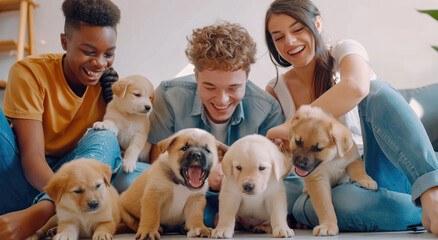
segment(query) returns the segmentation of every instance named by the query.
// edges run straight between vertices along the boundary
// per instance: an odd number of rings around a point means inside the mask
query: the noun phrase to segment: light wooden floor
[[[383,239],[388,240],[411,239],[436,239],[435,235],[425,232],[385,232],[363,233],[340,233],[339,235],[330,237],[317,237],[313,236],[311,230],[295,230],[295,236],[289,239],[294,240],[303,240],[307,239],[318,240],[335,240],[339,239],[348,240],[354,240]],[[269,234],[252,234],[240,232],[236,233],[233,239],[251,239],[256,240],[275,239]],[[162,235],[161,238],[163,240],[167,239],[178,240],[189,239],[183,235]],[[135,234],[122,234],[120,235],[116,235],[114,239],[121,240],[130,240],[135,239]]]

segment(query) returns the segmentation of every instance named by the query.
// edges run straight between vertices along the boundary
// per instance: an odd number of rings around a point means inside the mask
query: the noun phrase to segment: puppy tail
[[[139,223],[138,219],[132,215],[126,210],[122,204],[120,204],[120,211],[121,219],[122,223],[126,224],[132,231],[136,232],[138,231]]]

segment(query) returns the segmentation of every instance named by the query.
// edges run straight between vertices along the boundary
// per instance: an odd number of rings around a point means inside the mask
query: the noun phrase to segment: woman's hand
[[[289,149],[289,137],[290,125],[291,121],[289,120],[284,123],[268,130],[266,137],[268,138],[275,143],[278,147],[284,151],[288,151]]]

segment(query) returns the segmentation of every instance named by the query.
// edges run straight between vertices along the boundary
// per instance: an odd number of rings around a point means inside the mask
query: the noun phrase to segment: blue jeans
[[[423,125],[399,92],[394,89],[387,83],[381,80],[371,81],[370,93],[359,105],[359,111],[364,142],[364,161],[367,173],[378,183],[378,191],[367,190],[356,184],[348,183],[337,186],[332,190],[332,199],[337,217],[340,231],[385,231],[406,230],[407,226],[421,224],[421,212],[419,197],[428,189],[438,185],[438,170],[437,158]],[[302,194],[296,201],[288,198],[288,204],[293,204],[293,213],[298,222],[311,226],[318,226],[318,219],[308,197]]]
[[[41,193],[36,189],[26,180],[21,163],[19,149],[13,133],[2,111],[0,109],[0,175],[2,179],[0,186],[0,215],[10,212],[24,209],[32,205],[33,202],[49,199],[47,195]],[[99,130],[89,129],[79,142],[74,150],[63,157],[59,158],[55,158],[47,156],[46,159],[49,165],[55,173],[61,165],[74,159],[83,158],[93,158],[111,166],[113,173],[122,172],[121,167],[121,159],[120,148],[116,136],[112,131],[106,130]],[[141,172],[148,165],[143,163],[138,163],[136,172],[129,174],[123,174],[123,177],[118,177],[116,183],[123,182],[125,187],[117,189],[122,192]]]

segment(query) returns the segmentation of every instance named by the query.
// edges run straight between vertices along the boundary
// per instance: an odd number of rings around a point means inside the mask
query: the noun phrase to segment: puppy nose
[[[191,159],[194,160],[201,160],[202,158],[202,154],[199,152],[192,152],[190,156]]]
[[[88,202],[88,207],[89,205],[90,209],[94,209],[98,208],[99,204],[100,203],[96,200],[95,200]]]
[[[252,192],[253,188],[254,190],[254,185],[252,184],[245,184],[243,187],[245,192]]]
[[[294,164],[295,166],[303,169],[307,167],[308,163],[308,158],[300,156],[299,154],[298,156],[296,156],[294,160]]]
[[[148,105],[143,106],[145,107],[146,111],[148,111],[152,108],[150,107],[152,106]]]

